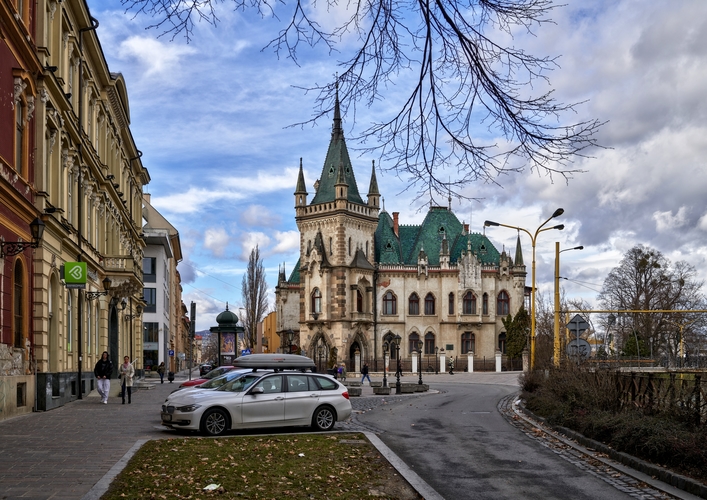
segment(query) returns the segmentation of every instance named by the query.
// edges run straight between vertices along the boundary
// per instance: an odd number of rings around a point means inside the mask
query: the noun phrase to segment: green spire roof
[[[347,149],[341,124],[340,107],[337,84],[332,132],[330,142],[319,183],[317,191],[310,204],[311,205],[335,201],[335,184],[340,181],[339,176],[341,175],[344,181],[348,186],[348,201],[363,205],[363,201],[358,190],[352,166]]]
[[[370,183],[368,192],[368,196],[375,195],[380,195],[375,172],[375,160],[373,160],[372,165],[372,170]]]
[[[295,194],[307,194],[306,187],[304,179],[302,162],[302,158],[300,158],[300,162],[299,171]]]
[[[516,250],[515,254],[514,265],[519,266],[524,266],[521,244],[520,240],[520,236],[518,234],[517,241]]]

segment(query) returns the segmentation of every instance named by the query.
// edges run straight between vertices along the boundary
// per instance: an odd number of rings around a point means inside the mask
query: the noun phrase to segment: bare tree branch
[[[386,97],[390,87],[408,83],[408,74],[416,74],[405,100],[394,114],[374,123],[356,137],[364,153],[375,153],[383,159],[383,169],[398,175],[417,191],[418,197],[454,194],[458,196],[471,181],[499,184],[501,175],[528,170],[567,180],[580,171],[572,165],[575,158],[588,156],[597,145],[596,134],[603,122],[593,119],[562,123],[581,103],[564,104],[555,100],[547,74],[558,67],[556,57],[532,55],[512,44],[515,31],[532,34],[534,30],[551,21],[549,16],[554,7],[552,0],[350,0],[351,16],[329,32],[311,18],[311,9],[330,9],[339,6],[339,0],[305,4],[298,0],[278,0],[290,10],[289,21],[265,47],[298,63],[297,52],[303,44],[312,47],[322,43],[333,53],[344,35],[355,34],[360,38],[359,48],[348,58],[338,63],[341,70],[338,86],[344,113],[355,115],[358,104],[370,107]],[[212,6],[225,0],[122,0],[128,11],[154,16],[158,21],[151,26],[173,36],[180,34],[191,40],[195,20],[218,23]],[[336,90],[333,82],[303,89],[314,93],[315,116],[297,126],[311,123],[331,114]],[[268,0],[230,0],[236,8],[276,17]],[[478,133],[485,128],[486,136]]]

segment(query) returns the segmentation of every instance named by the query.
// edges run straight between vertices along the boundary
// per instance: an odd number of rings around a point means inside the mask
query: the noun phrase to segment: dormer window
[[[443,234],[445,233],[445,229],[444,226],[440,226],[439,230],[439,234]]]
[[[334,166],[331,166],[329,170],[329,176],[332,177],[333,177],[333,176],[335,172]]]

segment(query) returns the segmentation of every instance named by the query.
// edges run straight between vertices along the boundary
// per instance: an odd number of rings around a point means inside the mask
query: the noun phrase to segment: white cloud
[[[282,222],[281,218],[272,213],[273,212],[263,205],[250,205],[240,213],[239,217],[242,224],[248,226],[261,226],[276,227],[281,226]]]
[[[193,47],[179,44],[175,42],[164,43],[149,36],[132,36],[120,43],[118,55],[122,59],[128,59],[133,58],[137,59],[138,63],[144,70],[144,76],[147,78],[155,76],[163,77],[164,75],[178,72],[183,70],[180,60],[185,56],[194,54],[198,51]]]
[[[656,230],[659,232],[664,232],[683,227],[687,222],[687,208],[683,206],[678,209],[674,216],[672,211],[667,211],[663,212],[657,211],[653,213],[653,218],[656,223]]]
[[[243,260],[248,261],[252,250],[257,246],[258,246],[262,256],[270,244],[271,240],[265,233],[259,232],[248,232],[243,235],[241,239],[241,253],[240,258]]]
[[[274,235],[277,242],[275,246],[270,250],[270,254],[299,252],[300,236],[298,231],[276,231]]]
[[[204,236],[204,242],[203,244],[204,248],[211,250],[214,255],[218,257],[223,256],[229,243],[229,236],[223,228],[210,228],[205,231]]]

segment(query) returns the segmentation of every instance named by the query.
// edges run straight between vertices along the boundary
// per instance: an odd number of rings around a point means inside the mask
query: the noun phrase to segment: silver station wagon
[[[351,405],[347,388],[334,379],[323,374],[305,372],[302,363],[307,362],[314,364],[309,358],[293,355],[280,355],[271,364],[265,356],[276,356],[255,354],[239,358],[238,368],[253,367],[251,372],[243,373],[213,390],[186,392],[179,391],[172,394],[162,407],[161,417],[163,425],[172,428],[198,431],[211,436],[221,435],[230,430],[254,428],[294,426],[309,426],[322,431],[332,430],[336,422],[346,420],[351,415]]]

